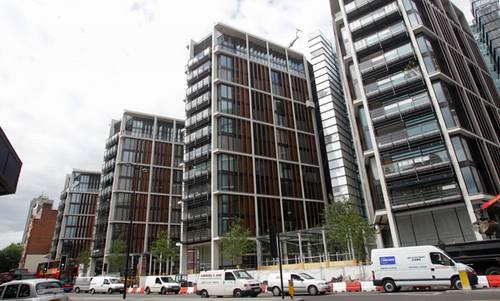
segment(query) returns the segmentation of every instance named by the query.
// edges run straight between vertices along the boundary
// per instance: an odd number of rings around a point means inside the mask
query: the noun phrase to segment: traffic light
[[[62,271],[65,270],[66,262],[67,255],[66,257],[66,255],[62,255],[61,257],[60,264],[59,268],[61,272]]]

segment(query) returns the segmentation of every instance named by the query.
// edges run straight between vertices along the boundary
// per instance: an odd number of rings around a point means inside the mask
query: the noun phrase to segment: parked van
[[[257,297],[261,291],[260,284],[257,280],[253,279],[250,274],[243,270],[214,270],[201,272],[197,283],[197,294],[201,295],[202,298],[207,298],[210,296],[228,296],[239,297],[246,296]]]
[[[75,281],[74,288],[74,292],[78,294],[78,293],[83,292],[87,292],[90,290],[90,286],[92,278],[93,277],[77,277]]]
[[[145,276],[140,278],[140,287],[144,289],[145,294],[156,293],[165,294],[168,292],[173,292],[176,294],[178,294],[180,290],[180,286],[173,278],[166,276]]]
[[[122,283],[121,282],[119,278],[106,276],[94,276],[91,281],[89,291],[92,295],[93,294],[97,292],[103,293],[107,293],[111,294],[115,292],[123,292],[124,288],[124,284]]]
[[[402,287],[425,286],[446,286],[461,289],[462,285],[459,276],[459,271],[466,271],[471,285],[477,284],[477,276],[473,269],[463,264],[454,262],[445,252],[434,246],[418,246],[414,247],[409,247],[378,249],[371,250],[373,284],[377,286],[383,286],[385,292],[398,292]]]
[[[329,289],[329,285],[327,281],[323,280],[316,279],[310,275],[306,273],[299,273],[283,272],[283,289],[287,294],[288,290],[288,280],[293,280],[293,283],[295,294],[300,294],[309,293],[310,295],[325,294]],[[268,291],[272,292],[274,296],[281,296],[281,282],[280,273],[274,273],[269,275],[268,282]]]

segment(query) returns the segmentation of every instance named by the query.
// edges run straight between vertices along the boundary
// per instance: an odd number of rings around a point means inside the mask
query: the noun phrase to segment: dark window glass
[[[18,284],[14,285],[8,285],[6,288],[2,299],[14,299],[16,298],[19,286]]]

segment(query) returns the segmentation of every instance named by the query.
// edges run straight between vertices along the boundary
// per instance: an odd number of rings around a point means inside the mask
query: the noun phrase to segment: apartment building
[[[500,192],[500,169],[499,118],[500,98],[463,14],[450,0],[330,0],[338,55],[356,154],[368,218],[380,230],[377,242],[379,246],[405,246],[482,240],[482,236],[473,231],[471,225],[480,215],[479,206],[486,200]]]
[[[180,165],[183,159],[183,133],[184,121],[168,117],[129,111],[125,111],[121,119],[111,121],[109,137],[106,141],[99,196],[93,249],[91,270],[96,274],[115,272],[121,268],[109,266],[107,258],[115,241],[127,242],[130,219],[133,223],[131,241],[131,265],[135,275],[157,274],[161,266],[165,272],[166,262],[160,263],[150,254],[150,247],[161,231],[166,231],[173,242],[179,242],[182,187],[182,169]],[[178,268],[178,264],[171,264],[173,271]]]
[[[265,260],[270,259],[268,233],[271,225],[275,225],[279,232],[286,233],[314,228],[320,225],[326,194],[319,150],[318,131],[315,118],[315,103],[313,102],[308,64],[303,55],[290,49],[218,22],[209,35],[197,42],[191,41],[189,48],[189,58],[186,68],[187,77],[185,139],[181,241],[181,271],[197,272],[202,269],[215,269],[233,264],[222,255],[221,237],[227,233],[235,219],[240,219],[256,241],[256,249],[245,256],[239,264],[245,267],[259,267]],[[300,252],[289,245],[284,255],[292,257]]]

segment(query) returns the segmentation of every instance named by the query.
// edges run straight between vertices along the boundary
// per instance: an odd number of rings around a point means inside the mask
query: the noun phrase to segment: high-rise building
[[[482,55],[487,66],[496,84],[497,89],[500,91],[500,0],[472,0],[472,11],[474,18],[472,29]]]
[[[99,190],[100,172],[74,169],[71,174],[66,175],[64,188],[60,196],[60,200],[56,224],[52,241],[51,254],[52,259],[60,259],[63,254],[69,258],[77,258],[82,251],[90,251],[93,236],[97,199]]]
[[[380,230],[377,242],[378,246],[403,246],[471,241],[481,239],[480,235],[472,230],[471,223],[477,220],[480,204],[500,192],[499,96],[463,14],[450,0],[330,0],[338,55],[351,128],[353,132],[360,176],[369,220]]]
[[[324,34],[318,32],[309,36],[309,48],[314,76],[314,85],[318,99],[318,107],[317,114],[322,147],[323,165],[328,194],[336,201],[348,200],[357,205],[359,213],[364,215],[364,204],[359,179],[356,159],[342,85],[336,54],[332,44]]]
[[[31,201],[28,213],[22,241],[23,249],[19,266],[26,269],[30,272],[36,272],[39,263],[48,260],[50,256],[51,246],[57,215],[57,210],[53,209],[52,210],[53,202],[54,201],[45,196],[39,196]]]
[[[0,196],[15,193],[21,169],[22,163],[20,159],[14,149],[10,143],[1,127],[0,128]]]
[[[271,225],[276,226],[278,232],[288,232],[314,228],[320,224],[326,196],[323,174],[320,166],[319,141],[307,62],[302,54],[217,22],[210,34],[198,42],[191,41],[189,46],[190,58],[187,64],[186,118],[183,190],[183,205],[181,245],[181,271],[196,271],[234,264],[221,256],[221,237],[227,233],[235,220],[239,219],[256,240],[256,250],[243,257],[242,266],[255,267],[270,258],[268,234]],[[289,258],[300,251],[289,248],[286,252]]]
[[[183,133],[184,121],[167,117],[129,111],[125,111],[121,120],[112,120],[110,128],[110,133],[105,145],[104,161],[102,172],[93,249],[91,271],[97,273],[121,270],[122,267],[108,266],[107,256],[114,250],[113,245],[117,241],[127,242],[131,214],[133,223],[131,240],[132,268],[137,274],[156,274],[160,267],[150,253],[151,244],[157,239],[161,231],[166,231],[173,242],[179,241],[182,186],[182,170],[181,165],[183,157]]]

